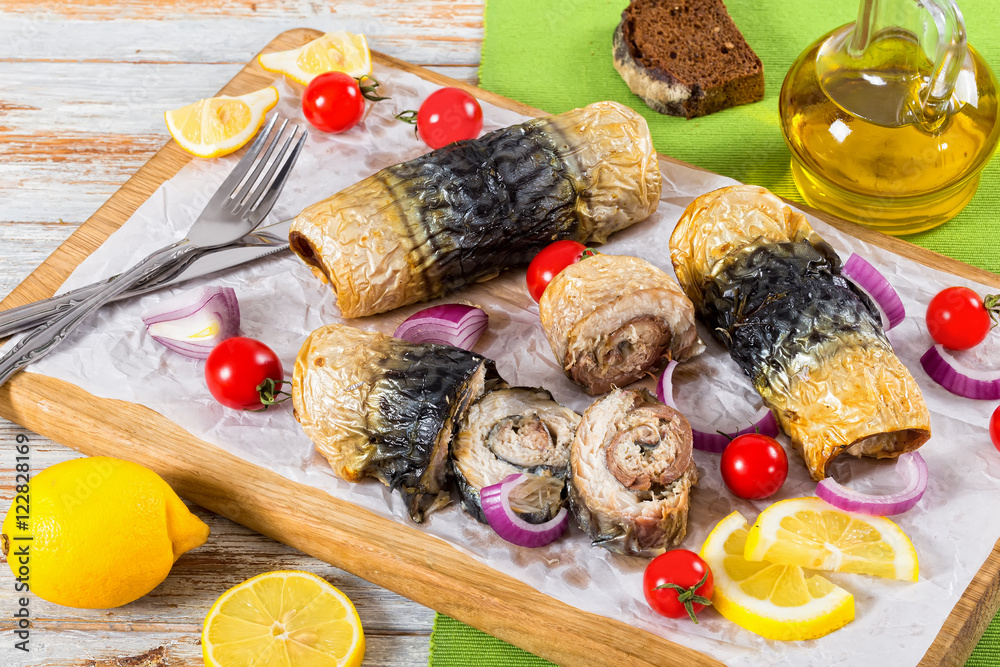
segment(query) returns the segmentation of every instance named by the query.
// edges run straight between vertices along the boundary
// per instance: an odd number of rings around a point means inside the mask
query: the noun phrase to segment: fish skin
[[[550,242],[562,239],[603,243],[609,235],[648,217],[657,207],[662,186],[656,153],[644,118],[616,102],[598,102],[586,107],[500,129],[479,138],[449,145],[408,162],[387,168],[302,211],[291,225],[290,246],[321,281],[330,283],[343,317],[360,317],[435,298],[463,285],[492,278],[503,270],[525,264]]]
[[[413,343],[332,323],[311,333],[297,355],[292,384],[294,414],[320,454],[326,458],[337,475],[353,482],[370,475],[403,495],[411,518],[419,524],[430,512],[446,503],[450,494],[448,456],[454,426],[463,416],[469,405],[499,378],[491,360],[452,346]]]
[[[816,358],[818,354],[816,347],[840,336],[859,336],[888,346],[877,311],[862,299],[855,287],[839,275],[839,260],[833,264],[806,241],[783,243],[760,242],[747,245],[720,261],[701,285],[704,296],[700,311],[709,328],[755,385],[766,382],[766,376],[780,367],[788,377],[801,372],[803,356]]]
[[[483,487],[499,483],[510,474],[522,472],[533,475],[547,475],[564,481],[569,475],[569,446],[580,417],[576,412],[557,403],[548,391],[539,388],[505,387],[484,394],[470,409],[458,427],[452,446],[452,469],[464,510],[482,524],[488,522],[481,506],[480,492]],[[554,463],[529,466],[518,466],[495,455],[484,440],[498,420],[507,416],[537,414],[547,426],[555,441],[550,457]],[[545,512],[522,513],[521,517],[530,523],[541,523],[554,517],[563,504],[562,500],[547,507]],[[565,487],[560,497],[565,500]]]
[[[700,314],[753,384],[817,482],[826,477],[829,465],[841,453],[887,459],[918,448],[930,438],[930,416],[919,387],[886,338],[873,303],[840,275],[841,262],[834,249],[811,228],[805,216],[759,186],[740,185],[721,188],[696,198],[683,213],[670,238],[671,257],[678,279]]]

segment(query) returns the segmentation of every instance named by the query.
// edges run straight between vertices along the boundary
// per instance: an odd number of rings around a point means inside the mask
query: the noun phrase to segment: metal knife
[[[171,273],[157,276],[146,282],[140,283],[118,296],[117,300],[139,295],[195,278],[209,275],[289,249],[288,236],[292,219],[261,227],[231,244],[203,250]],[[110,278],[60,295],[0,312],[0,338],[36,327],[80,301],[102,286]]]

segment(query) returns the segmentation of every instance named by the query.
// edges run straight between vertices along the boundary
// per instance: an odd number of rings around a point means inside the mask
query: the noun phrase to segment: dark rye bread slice
[[[762,63],[749,46],[727,12],[722,0],[633,0],[624,12],[613,38],[614,66],[632,91],[639,96],[653,109],[661,113],[691,118],[763,99],[764,83]]]

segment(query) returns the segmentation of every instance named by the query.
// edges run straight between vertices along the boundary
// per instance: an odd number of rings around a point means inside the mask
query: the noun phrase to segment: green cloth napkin
[[[788,152],[778,125],[777,98],[784,76],[793,61],[811,42],[827,32],[856,18],[859,1],[793,2],[786,0],[726,0],[727,8],[747,40],[765,64],[766,91],[765,100],[692,120],[662,116],[648,109],[640,99],[631,93],[613,68],[611,58],[611,35],[628,0],[488,0],[485,13],[485,34],[480,71],[481,87],[555,114],[605,98],[623,102],[646,116],[658,151],[743,182],[762,185],[791,200],[802,201],[790,176]],[[904,238],[910,242],[1000,274],[1000,160],[994,158],[983,172],[980,188],[972,202],[953,220],[936,229]],[[552,664],[439,613],[431,639],[430,667],[532,667]],[[1000,73],[1000,14],[991,0],[960,0],[970,43]],[[995,617],[965,667],[997,667],[1000,663],[1000,615]]]
[[[551,667],[553,663],[493,637],[442,614],[437,613],[430,641],[430,667]]]

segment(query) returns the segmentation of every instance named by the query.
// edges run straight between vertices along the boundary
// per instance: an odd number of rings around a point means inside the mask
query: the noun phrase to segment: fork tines
[[[279,194],[287,178],[287,173],[294,163],[305,141],[307,134],[300,126],[282,118],[278,125],[279,115],[275,113],[259,133],[247,151],[219,189],[219,193],[225,196],[223,206],[237,215],[253,218],[256,211],[268,211],[272,202]]]

